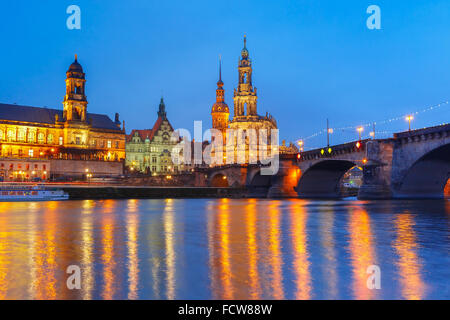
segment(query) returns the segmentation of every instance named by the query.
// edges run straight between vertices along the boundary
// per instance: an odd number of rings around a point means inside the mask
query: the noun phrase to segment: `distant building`
[[[18,173],[26,179],[30,179],[39,171],[41,177],[74,176],[83,176],[87,170],[94,175],[117,175],[122,174],[125,155],[125,133],[121,126],[117,113],[114,122],[106,115],[87,112],[87,98],[85,92],[85,74],[75,55],[75,60],[70,66],[66,74],[66,92],[63,103],[63,110],[6,104],[0,104],[0,163],[9,165],[8,169],[2,171],[6,179],[14,179]],[[50,169],[42,170],[35,170],[36,160],[50,160],[45,166]],[[23,169],[21,170],[13,164],[11,171],[11,163],[2,160],[21,160],[15,163]]]
[[[133,129],[127,137],[126,148],[126,166],[132,171],[140,172],[155,175],[178,173],[182,169],[177,165],[173,164],[171,155],[173,147],[179,142],[171,137],[174,130],[167,117],[163,98],[160,99],[159,109],[157,113],[158,117],[152,129],[142,129],[144,130]]]

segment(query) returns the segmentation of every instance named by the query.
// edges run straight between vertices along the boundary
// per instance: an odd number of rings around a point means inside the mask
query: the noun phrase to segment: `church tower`
[[[63,116],[65,121],[69,121],[86,122],[87,118],[87,101],[85,93],[85,74],[83,71],[82,66],[78,63],[77,59],[77,55],[75,55],[75,61],[70,65],[69,69],[66,73],[66,94],[64,98],[63,105]]]
[[[252,85],[252,68],[251,61],[249,57],[249,53],[246,47],[246,36],[244,36],[244,47],[241,51],[241,57],[239,61],[238,68],[239,77],[238,82],[238,87],[234,91],[234,117],[244,117],[257,116],[257,90]]]
[[[164,120],[168,119],[167,118],[167,115],[165,109],[165,104],[163,98],[164,97],[161,97],[160,104],[159,104],[158,117],[160,117]]]
[[[225,139],[225,134],[228,127],[229,121],[229,108],[224,101],[224,91],[223,87],[224,83],[222,82],[221,75],[221,61],[219,61],[219,79],[217,83],[216,96],[216,102],[212,107],[211,116],[212,114],[212,128],[215,129],[220,130],[224,139]]]

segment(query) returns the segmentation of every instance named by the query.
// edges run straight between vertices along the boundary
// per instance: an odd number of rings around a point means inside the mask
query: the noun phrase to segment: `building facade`
[[[132,171],[155,175],[159,175],[176,174],[182,170],[181,166],[173,164],[171,155],[173,147],[178,143],[177,139],[171,138],[174,130],[167,117],[163,98],[161,98],[157,115],[157,120],[151,129],[142,129],[144,130],[133,129],[127,137],[126,148],[126,166]]]
[[[257,114],[257,89],[253,86],[252,79],[252,64],[246,44],[246,38],[244,35],[244,47],[241,51],[241,56],[238,65],[238,85],[234,92],[234,114],[231,120],[229,118],[229,109],[224,100],[224,94],[223,83],[221,77],[221,66],[219,73],[219,80],[217,84],[216,97],[216,103],[213,105],[211,113],[212,117],[212,128],[220,131],[224,140],[223,155],[223,162],[236,162],[239,154],[245,157],[246,164],[250,160],[249,156],[251,155],[253,159],[259,159],[259,137],[262,129],[265,132],[268,144],[268,152],[270,153],[271,148],[278,148],[270,145],[272,129],[277,129],[277,124],[275,119],[268,112],[264,117]],[[239,142],[237,134],[240,130],[244,134],[245,140],[243,144]],[[234,146],[234,151],[230,155],[230,149],[226,150],[225,145],[231,142]],[[256,139],[252,141],[247,135],[252,131],[256,134]],[[215,158],[215,149],[213,155]],[[229,136],[233,133],[233,137]]]
[[[25,167],[33,168],[35,160],[49,160],[50,170],[42,170],[47,172],[46,177],[57,176],[82,176],[87,169],[95,175],[115,175],[122,174],[125,155],[125,131],[122,127],[117,113],[113,122],[107,115],[88,113],[87,108],[88,101],[85,92],[86,81],[82,66],[78,63],[76,55],[75,60],[70,66],[66,74],[66,91],[63,102],[63,110],[6,104],[0,104],[0,160],[20,159]],[[24,176],[31,178],[33,170],[29,169]],[[51,168],[60,168],[56,172]],[[29,160],[29,165],[22,161]],[[108,166],[101,163],[109,162]],[[8,174],[8,178],[14,176]]]

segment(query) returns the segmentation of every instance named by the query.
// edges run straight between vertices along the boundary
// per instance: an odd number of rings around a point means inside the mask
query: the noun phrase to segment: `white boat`
[[[9,185],[0,185],[0,202],[21,201],[50,201],[65,200],[69,199],[69,195],[61,189],[53,187],[48,187],[41,185],[17,185],[11,184]]]

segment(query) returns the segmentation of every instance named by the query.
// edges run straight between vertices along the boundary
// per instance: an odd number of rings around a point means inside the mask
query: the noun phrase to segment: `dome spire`
[[[75,54],[75,62],[77,62],[77,54]]]
[[[221,76],[221,55],[219,55],[219,79],[217,83],[217,85],[219,88],[223,87],[223,82]]]

